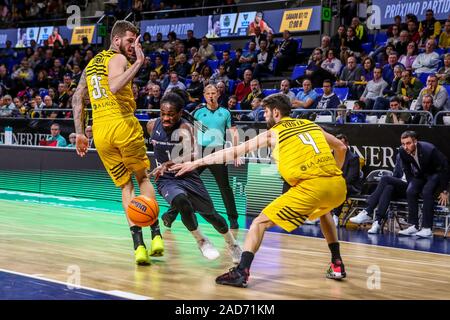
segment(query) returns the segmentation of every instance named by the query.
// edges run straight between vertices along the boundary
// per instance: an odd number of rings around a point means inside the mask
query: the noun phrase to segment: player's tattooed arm
[[[74,120],[75,130],[76,134],[84,134],[83,122],[84,108],[83,103],[83,99],[87,91],[86,74],[86,70],[84,70],[80,78],[80,80],[75,92],[72,98],[72,107]]]

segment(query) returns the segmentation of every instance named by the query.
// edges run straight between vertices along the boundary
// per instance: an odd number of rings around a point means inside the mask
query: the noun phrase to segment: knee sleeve
[[[198,228],[198,224],[197,220],[194,215],[195,212],[193,207],[189,199],[186,195],[182,194],[180,194],[174,198],[171,204],[172,206],[176,208],[176,210],[180,212],[182,221],[186,228],[190,231],[196,230]]]

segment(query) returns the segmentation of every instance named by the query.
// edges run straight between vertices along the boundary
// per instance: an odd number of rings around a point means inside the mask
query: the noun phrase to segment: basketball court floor
[[[249,285],[246,289],[215,285],[214,278],[232,266],[231,259],[226,250],[223,238],[209,225],[203,221],[200,226],[222,254],[215,262],[203,258],[193,238],[178,219],[170,229],[162,228],[165,245],[165,256],[153,258],[151,266],[135,266],[131,236],[119,203],[75,199],[70,197],[55,197],[6,191],[0,192],[0,299],[89,299],[94,300],[107,299],[202,300],[231,299],[235,300],[324,299],[450,299],[450,274],[446,271],[450,265],[450,251],[449,240],[438,237],[427,239],[400,238],[393,234],[368,236],[364,231],[339,229],[342,256],[346,265],[348,277],[340,282],[324,278],[329,258],[328,247],[322,237],[319,226],[304,226],[294,234],[287,234],[276,228],[266,234],[261,248],[254,260]],[[241,229],[234,234],[242,245],[250,221],[240,216]],[[145,228],[145,240],[149,245],[150,229]],[[167,208],[161,207],[162,213]]]

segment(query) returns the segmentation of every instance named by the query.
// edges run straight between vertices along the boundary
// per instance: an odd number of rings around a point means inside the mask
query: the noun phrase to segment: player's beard
[[[119,52],[125,56],[125,57],[130,58],[130,55],[126,49],[124,45],[122,39],[121,42],[119,46]]]
[[[268,129],[270,129],[276,124],[275,120],[272,113],[271,115],[270,113],[270,116],[268,120],[267,121],[267,125]]]

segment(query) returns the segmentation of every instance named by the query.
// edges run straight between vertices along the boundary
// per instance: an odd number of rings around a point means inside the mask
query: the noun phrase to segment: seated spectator
[[[150,89],[144,101],[144,109],[160,109],[161,93],[161,89],[159,85],[151,85]],[[150,112],[149,115],[153,118],[158,116],[160,115],[156,112]]]
[[[346,36],[346,29],[344,25],[340,25],[337,30],[337,32],[331,39],[331,48],[335,50],[335,55],[336,57],[340,57],[341,50],[340,52],[341,47],[344,43]]]
[[[436,109],[433,105],[433,98],[431,95],[427,94],[422,98],[422,103],[421,108],[416,110],[419,111],[425,111],[430,112],[433,116],[435,115],[437,110]],[[428,114],[418,113],[416,114],[415,114],[411,122],[413,124],[424,124],[431,125],[432,123],[432,116],[431,118]]]
[[[227,94],[227,90],[225,82],[221,81],[218,81],[216,85],[216,87],[218,91],[218,105],[222,107],[226,108],[229,106],[227,106],[229,98],[229,95]]]
[[[48,75],[46,71],[44,70],[40,70],[35,81],[35,87],[39,89],[43,88],[44,89],[48,88],[50,83],[49,82]]]
[[[156,85],[160,86],[160,81],[158,75],[159,74],[155,71],[153,69],[150,73],[149,79],[147,83],[147,87],[149,85]]]
[[[75,148],[76,146],[76,132],[75,134],[74,132],[69,135],[69,144],[66,146],[70,148]]]
[[[228,100],[227,104],[227,108],[230,110],[236,110],[237,102],[238,104],[237,97],[235,95],[231,95]]]
[[[12,81],[9,75],[8,74],[8,70],[4,64],[1,64],[0,67],[0,95],[3,94],[8,93],[10,90],[12,86]]]
[[[343,46],[342,44],[340,48],[341,56],[341,60],[343,61],[347,61],[348,57],[353,56],[357,58],[361,58],[362,48],[362,44],[361,40],[357,37],[355,31],[353,27],[348,27],[347,30],[347,36],[344,41]]]
[[[373,72],[374,78],[368,82],[364,91],[360,98],[360,100],[365,102],[367,109],[372,109],[376,98],[382,96],[385,88],[388,87],[388,83],[382,78],[382,71],[380,67],[375,67]]]
[[[17,115],[18,111],[16,108],[16,107],[13,102],[11,95],[5,95],[2,100],[2,105],[0,105],[0,117],[13,117]]]
[[[184,39],[184,44],[185,46],[188,50],[192,48],[193,47],[198,48],[199,46],[199,41],[198,39],[194,37],[194,33],[193,30],[187,30],[187,34],[186,32],[187,37],[185,41]]]
[[[34,73],[32,69],[30,67],[27,59],[23,58],[21,62],[20,66],[11,76],[12,79],[23,84],[24,87],[31,85],[31,81],[32,81],[34,77]]]
[[[292,38],[290,31],[284,29],[283,36],[283,42],[279,45],[278,50],[276,53],[277,63],[276,67],[274,71],[275,75],[278,76],[284,71],[288,69],[289,66],[295,64],[298,46],[297,41]]]
[[[394,25],[390,27],[391,32],[389,34],[389,28],[387,33],[388,35],[387,44],[390,44],[395,46],[400,40],[400,36],[401,30],[398,25]]]
[[[254,69],[254,76],[256,79],[260,79],[262,77],[269,76],[272,74],[273,66],[273,56],[267,49],[267,43],[264,39],[260,43],[260,49],[256,57],[256,61],[252,66]]]
[[[213,74],[213,72],[211,68],[207,65],[205,65],[203,69],[202,69],[200,81],[202,81],[204,87],[205,87],[209,84],[212,84],[213,82],[211,78]]]
[[[266,41],[267,36],[266,35],[266,34],[261,32],[261,28],[259,27],[255,27],[254,30],[254,35],[251,36],[250,40],[251,42],[255,42],[256,48],[256,50],[260,50],[260,42],[262,41]]]
[[[449,49],[450,47],[450,20],[447,20],[445,23],[445,28],[443,32],[441,34],[439,38],[439,48],[444,49]]]
[[[193,62],[191,66],[190,73],[191,75],[193,72],[197,72],[200,74],[202,74],[204,67],[205,69],[206,63],[201,60],[201,56],[197,53],[193,56]]]
[[[198,53],[200,56],[202,61],[211,60],[217,60],[217,56],[216,56],[214,47],[210,44],[209,43],[208,38],[204,36],[201,40],[201,44]]]
[[[369,234],[375,234],[380,233],[382,221],[387,218],[387,214],[391,200],[402,198],[406,197],[407,182],[402,179],[403,175],[403,169],[402,171],[400,156],[397,155],[393,176],[382,176],[375,190],[367,199],[367,204],[366,208],[359,212],[357,216],[350,218],[351,223],[362,224],[372,221],[372,217],[376,208],[376,217],[371,227],[368,231]]]
[[[352,151],[349,145],[349,141],[346,135],[342,134],[337,134],[336,138],[342,141],[346,145],[347,149],[345,157],[344,163],[341,170],[346,182],[347,190],[347,196],[352,195],[359,194],[362,189],[362,181],[360,165],[360,159],[358,155]],[[332,210],[333,219],[334,219],[336,226],[338,226],[339,217],[342,211],[344,203],[338,207]]]
[[[168,73],[172,72],[176,72],[177,63],[174,55],[169,55],[168,58],[167,67],[167,71]]]
[[[313,53],[313,60],[307,67],[304,75],[300,77],[295,80],[297,84],[302,84],[304,79],[308,79],[311,80],[312,86],[314,88],[318,88],[322,86],[324,80],[329,79],[333,81],[335,80],[335,76],[331,73],[321,67],[322,61],[322,51],[320,48],[316,48]]]
[[[296,97],[295,95],[290,89],[290,81],[287,79],[285,79],[281,81],[280,86],[280,92],[278,93],[282,93],[288,96],[292,104]]]
[[[418,78],[412,76],[411,70],[404,70],[402,73],[402,77],[398,85],[397,95],[402,101],[404,106],[405,106],[409,109],[412,101],[418,98],[419,94],[423,87],[423,85]]]
[[[418,48],[416,43],[411,41],[408,44],[406,54],[400,56],[399,61],[399,63],[403,64],[406,69],[411,69],[414,62],[417,57],[418,52]]]
[[[366,121],[366,113],[359,112],[357,111],[363,110],[366,108],[365,103],[362,101],[355,101],[353,108],[351,112],[347,114],[346,122],[351,123],[365,123]]]
[[[188,62],[192,65],[194,62],[194,58],[193,60],[194,55],[198,53],[198,48],[194,47],[191,47],[189,50],[189,57]]]
[[[155,58],[155,63],[153,67],[152,71],[155,71],[160,79],[162,79],[162,78],[167,71],[167,70],[163,63],[162,57],[159,55],[158,54]]]
[[[335,50],[334,48],[328,50],[326,57],[326,59],[322,62],[321,67],[326,70],[333,74],[336,78],[339,75],[342,68],[342,63],[337,57],[336,59]]]
[[[146,56],[150,54],[152,52],[151,47],[152,43],[151,42],[151,36],[149,32],[145,32],[143,36],[141,44],[142,46],[143,51]]]
[[[345,104],[339,104],[337,108],[338,110],[336,116],[335,124],[342,124],[346,123],[347,117],[347,108]]]
[[[190,103],[186,106],[186,110],[191,111],[195,109],[201,102],[203,95],[204,86],[202,81],[200,81],[200,74],[196,71],[192,73],[192,79],[191,83],[187,86],[186,93],[187,91],[189,101]]]
[[[341,102],[337,96],[333,91],[332,82],[329,80],[324,80],[323,83],[323,95],[321,96],[319,101],[317,105],[317,109],[335,109],[339,106]]]
[[[165,44],[162,38],[163,38],[162,33],[158,32],[156,35],[156,41],[153,41],[150,46],[149,48],[151,52],[157,52],[162,53],[160,52],[164,51],[164,46]]]
[[[436,75],[438,79],[438,83],[441,85],[449,85],[450,83],[450,53],[448,53],[444,55],[444,66],[437,71]]]
[[[141,67],[133,80],[133,82],[137,83],[138,85],[142,86],[146,84],[149,78],[150,73],[151,69],[151,58],[148,56],[146,56],[143,64]]]
[[[309,79],[305,79],[302,84],[303,90],[304,91],[299,91],[297,95],[296,94],[296,98],[292,103],[293,108],[312,109],[315,107],[317,100],[318,96],[316,92],[312,89],[312,84],[310,80]]]
[[[187,59],[186,54],[182,53],[179,56],[179,60],[175,67],[175,71],[176,71],[180,78],[184,79],[190,74],[191,66],[187,61]]]
[[[417,44],[418,44],[421,38],[420,33],[419,35],[418,29],[417,22],[413,21],[408,21],[407,25],[408,27],[409,39]]]
[[[418,109],[422,107],[422,101],[423,97],[427,94],[431,95],[433,98],[433,104],[437,111],[450,110],[449,104],[448,93],[444,86],[438,85],[438,83],[436,75],[429,75],[427,79],[427,85],[421,91],[418,97],[416,107]]]
[[[217,84],[219,82],[223,82],[228,86],[229,79],[227,75],[226,74],[226,70],[224,65],[220,65],[216,72],[211,76],[210,80],[213,84]]]
[[[388,112],[386,116],[386,123],[395,124],[408,124],[411,118],[410,112],[406,111],[404,112]],[[395,111],[406,110],[402,107],[401,102],[401,101],[399,97],[392,97],[390,100],[390,109],[391,111]]]
[[[175,32],[171,31],[172,32],[169,32],[167,36],[168,40],[165,44],[164,43],[163,49],[169,53],[173,53],[175,49],[177,36]]]
[[[275,56],[275,53],[278,47],[274,40],[274,36],[273,33],[269,33],[268,32],[266,42],[267,40],[267,45],[268,51],[273,55],[271,56]]]
[[[85,129],[85,134],[88,139],[88,147],[91,148],[95,148],[93,133],[92,126],[87,126]]]
[[[250,41],[248,50],[244,52],[243,53],[239,60],[242,69],[252,69],[253,72],[253,64],[256,63],[257,54],[255,42],[251,41]]]
[[[383,91],[381,95],[376,98],[372,109],[377,110],[385,110],[389,109],[389,104],[390,98],[397,95],[398,91],[398,86],[402,76],[402,72],[404,71],[404,68],[399,64],[394,67],[394,78],[391,84],[386,87]]]
[[[438,70],[438,66],[440,61],[438,53],[434,52],[435,45],[434,40],[427,40],[425,50],[425,52],[418,55],[414,62],[412,66],[413,70],[418,74],[425,73],[436,73]]]
[[[251,108],[251,104],[254,98],[258,98],[263,99],[264,97],[258,80],[257,79],[253,79],[250,83],[250,87],[251,91],[241,102],[241,109],[244,110],[250,110]]]
[[[27,113],[28,115],[29,108],[28,110],[28,105],[25,105],[22,97],[17,97],[13,99],[13,102],[17,110],[17,114],[21,116],[22,117],[26,117]]]
[[[394,72],[394,68],[398,65],[402,66],[404,70],[404,66],[399,63],[397,53],[394,52],[389,55],[388,60],[388,64],[383,67],[382,74],[383,79],[390,85],[391,85],[393,81],[395,76]]]
[[[60,125],[57,123],[52,123],[50,131],[51,129],[50,136],[45,140],[48,142],[56,141],[57,142],[56,146],[59,147],[66,147],[67,145],[66,139],[60,134],[61,130],[60,129]]]
[[[373,71],[375,67],[375,63],[372,58],[368,57],[367,57],[363,60],[362,64],[362,68],[361,81],[366,83],[372,80],[373,80]]]
[[[395,45],[394,49],[397,53],[400,56],[405,55],[407,51],[407,47],[409,43],[409,39],[408,32],[405,30],[400,32],[400,39]]]
[[[257,97],[256,97],[252,100],[251,104],[251,108],[252,112],[243,114],[239,117],[240,122],[241,121],[254,121],[256,122],[265,121],[264,112],[264,110],[261,103],[262,99],[263,98]]]
[[[243,81],[239,83],[236,87],[235,92],[235,94],[238,100],[238,102],[241,102],[247,95],[251,93],[252,89],[251,91],[250,83],[253,78],[253,74],[251,70],[248,69],[244,71],[243,80]]]
[[[352,20],[351,27],[355,30],[355,34],[359,39],[361,42],[362,43],[367,42],[367,31],[363,24],[362,25],[358,17],[354,17]]]
[[[349,87],[349,95],[348,99],[352,99],[355,100],[359,98],[363,91],[363,88],[360,93],[358,87],[356,83],[361,80],[362,71],[361,67],[357,65],[356,58],[354,57],[349,57],[347,61],[347,65],[343,69],[339,79],[336,83],[337,86],[342,87]]]
[[[237,76],[237,73],[235,61],[231,59],[230,53],[228,50],[224,50],[226,51],[223,51],[223,60],[221,64],[224,65],[226,73],[229,79],[236,80]]]
[[[172,88],[178,88],[182,90],[185,90],[186,88],[184,84],[180,81],[176,72],[171,72],[170,75],[170,82],[166,89],[165,88],[165,93],[169,92]]]
[[[53,109],[51,110],[46,112],[44,111],[46,116],[49,118],[54,119],[58,118],[58,115],[60,115],[60,112],[56,109],[59,109],[59,106],[55,103],[54,103],[53,99],[50,95],[46,95],[43,100],[44,104],[44,109]]]
[[[315,49],[321,49],[323,57],[327,57],[328,56],[328,52],[331,47],[330,48],[331,43],[331,39],[329,36],[325,35],[323,35],[321,41],[321,46]],[[314,59],[314,51],[313,51],[308,60],[308,64],[310,64]]]
[[[441,25],[439,21],[435,19],[433,10],[429,9],[428,9],[425,16],[425,20],[420,23],[419,28],[419,34],[421,34],[421,38],[424,40],[434,40],[438,38],[441,32]]]

